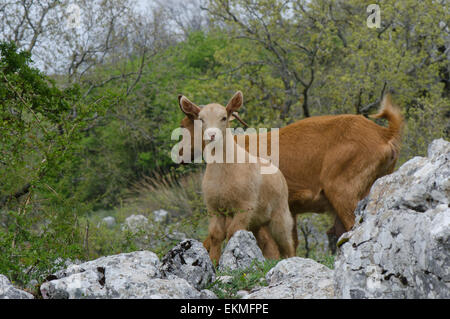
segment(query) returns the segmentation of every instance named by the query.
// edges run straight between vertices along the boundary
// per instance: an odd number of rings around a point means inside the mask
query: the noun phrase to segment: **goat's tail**
[[[388,120],[389,126],[385,130],[385,137],[387,141],[392,143],[398,151],[400,146],[401,136],[403,125],[403,117],[397,105],[395,105],[392,101],[390,94],[388,92],[383,98],[381,103],[381,107],[379,113],[369,116],[372,118],[384,118]]]

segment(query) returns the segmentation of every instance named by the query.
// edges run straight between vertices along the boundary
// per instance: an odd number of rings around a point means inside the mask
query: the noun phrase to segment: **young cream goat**
[[[274,174],[262,174],[261,169],[265,166],[272,165],[267,161],[257,157],[253,157],[242,147],[235,142],[231,132],[227,128],[233,113],[241,107],[243,100],[242,92],[238,91],[232,98],[226,107],[216,104],[208,104],[201,109],[185,97],[180,97],[180,105],[185,113],[194,115],[201,121],[206,144],[216,143],[215,156],[219,156],[221,150],[223,162],[208,162],[202,184],[202,188],[206,205],[210,215],[209,234],[205,246],[209,251],[211,260],[219,260],[221,252],[221,245],[225,238],[229,239],[237,230],[245,229],[257,234],[260,228],[267,226],[271,235],[275,241],[282,257],[290,257],[295,255],[293,235],[294,221],[288,207],[288,190],[286,181],[280,170],[276,169]],[[231,151],[235,160],[230,163],[226,160]],[[244,163],[237,163],[237,158],[243,158],[239,156],[245,156],[246,160]]]

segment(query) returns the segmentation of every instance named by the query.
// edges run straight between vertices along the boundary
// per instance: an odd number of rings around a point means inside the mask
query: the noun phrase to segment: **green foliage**
[[[90,208],[88,203],[80,203],[73,195],[73,185],[67,185],[64,174],[69,172],[77,160],[74,155],[78,148],[85,117],[89,116],[94,108],[87,110],[86,106],[80,103],[80,92],[77,85],[60,90],[52,80],[30,65],[31,61],[29,53],[25,51],[19,52],[14,43],[0,43],[0,66],[0,149],[0,246],[1,250],[0,273],[7,274],[12,280],[23,284],[32,279],[41,279],[57,266],[54,261],[58,258],[75,258],[81,256],[80,237],[77,221],[79,212]],[[77,115],[73,116],[76,109]]]
[[[297,255],[302,257],[311,258],[319,262],[326,261],[330,254],[326,232],[333,226],[334,218],[331,214],[319,214],[307,213],[305,214],[301,214],[297,216],[297,230],[299,241],[297,249]]]
[[[269,270],[273,268],[280,260],[268,260],[261,262],[255,260],[250,267],[244,269],[228,270],[219,271],[216,273],[216,277],[223,276],[231,276],[231,278],[225,282],[219,279],[217,279],[207,288],[213,291],[219,299],[235,299],[239,298],[236,293],[240,290],[245,290],[249,291],[258,286],[267,286],[267,282],[265,276]]]
[[[434,139],[441,138],[446,136],[446,132],[449,128],[449,122],[445,112],[449,112],[449,104],[445,104],[448,100],[435,96],[429,96],[431,97],[420,98],[416,102],[406,109],[407,122],[404,130],[403,141],[403,151],[401,155],[400,162],[403,163],[411,158],[410,154],[414,154],[417,156],[427,156],[427,147]]]
[[[103,117],[95,120],[81,142],[80,156],[84,168],[78,173],[84,193],[80,195],[82,200],[96,201],[96,208],[112,208],[118,204],[120,198],[124,196],[124,191],[146,176],[163,175],[175,170],[179,173],[190,171],[191,167],[181,168],[176,167],[170,157],[170,150],[176,142],[170,139],[172,130],[177,127],[183,116],[178,107],[177,94],[182,93],[196,98],[193,92],[199,92],[196,84],[199,77],[207,78],[206,73],[218,66],[213,54],[227,42],[217,34],[210,35],[198,30],[198,32],[192,32],[186,40],[168,48],[152,57],[144,67],[139,83],[130,91],[130,83],[127,79],[111,81],[101,87],[91,90],[87,98],[94,101],[102,97],[106,93],[116,96],[120,102],[114,102]],[[89,76],[87,82],[98,81],[98,78],[117,78],[117,67],[108,64],[97,68]],[[138,58],[134,57],[123,66],[122,73],[131,73],[136,67]],[[202,100],[198,99],[198,103],[207,102],[208,95],[204,95]]]
[[[51,166],[60,165],[66,154],[66,146],[68,146],[68,140],[72,138],[72,132],[65,130],[70,127],[66,120],[70,105],[76,98],[77,93],[76,89],[61,91],[50,81],[36,69],[29,67],[31,60],[28,52],[17,52],[14,43],[0,43],[1,60],[0,65],[0,99],[1,103],[0,116],[0,151],[2,164],[0,168],[1,179],[0,184],[3,198],[5,202],[5,190],[16,190],[22,184],[31,184],[52,171]]]
[[[140,242],[142,247],[147,247],[156,253],[161,257],[176,244],[177,244],[182,237],[193,238],[201,241],[207,236],[207,225],[208,221],[206,209],[204,205],[201,190],[201,181],[202,175],[199,173],[192,173],[181,178],[165,177],[161,176],[153,178],[147,178],[136,184],[131,188],[121,207],[116,209],[114,213],[118,221],[123,221],[129,216],[133,214],[146,216],[150,221],[149,226],[143,229],[140,236],[135,236]],[[163,209],[168,211],[169,215],[166,221],[159,223],[154,221],[153,211]]]
[[[206,73],[209,69],[213,69],[217,65],[217,61],[214,56],[215,52],[219,49],[225,47],[226,42],[222,39],[205,34],[204,32],[197,31],[189,34],[185,44],[182,47],[183,55],[185,55],[184,59],[181,60],[182,65],[193,70],[196,70],[200,73]]]
[[[431,139],[442,135],[447,128],[448,115],[443,114],[450,104],[448,87],[448,74],[449,62],[443,51],[449,46],[445,41],[448,31],[445,26],[446,17],[442,2],[406,0],[398,1],[384,1],[381,5],[381,28],[370,28],[365,24],[368,16],[366,9],[371,1],[353,1],[339,2],[326,0],[308,1],[294,1],[286,5],[285,1],[271,0],[257,3],[249,0],[222,1],[210,0],[207,8],[216,21],[226,24],[231,44],[216,53],[224,68],[230,70],[227,74],[241,88],[245,88],[245,119],[251,123],[283,125],[302,118],[307,108],[312,115],[352,113],[365,114],[376,112],[375,108],[365,108],[369,105],[376,106],[383,92],[394,91],[394,99],[404,111],[407,126],[413,128],[414,134],[421,135],[423,128],[427,133],[420,145],[416,143],[417,139],[404,139],[400,165],[406,159],[424,152]],[[433,125],[424,127],[424,121],[415,116],[426,108],[427,118],[433,121]],[[280,119],[270,115],[274,110]],[[228,83],[220,79],[225,89]]]
[[[171,179],[167,177],[148,178],[134,185],[127,193],[126,197],[119,206],[112,210],[100,210],[86,214],[78,219],[80,239],[79,241],[83,252],[83,259],[89,260],[102,256],[144,249],[153,251],[161,258],[183,238],[193,238],[201,241],[207,236],[207,216],[200,191],[201,177],[197,172],[179,179]],[[123,227],[126,218],[132,215],[143,215],[148,219],[148,223],[134,230]],[[158,209],[164,209],[168,211],[168,218],[162,221],[156,221],[153,212]],[[107,216],[114,217],[116,221],[115,225],[111,227],[106,226],[101,219]]]

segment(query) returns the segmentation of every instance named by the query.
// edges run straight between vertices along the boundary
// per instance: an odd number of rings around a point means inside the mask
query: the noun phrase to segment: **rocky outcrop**
[[[257,242],[253,234],[248,231],[240,230],[235,233],[230,239],[227,244],[223,252],[219,261],[219,270],[226,270],[242,269],[250,267],[255,260],[261,262],[265,260],[265,259],[260,248],[258,247]]]
[[[71,299],[78,298],[138,298],[146,293],[145,291],[149,288],[148,283],[149,279],[158,278],[160,274],[159,269],[159,259],[153,252],[145,251],[139,251],[131,253],[126,253],[104,257],[91,261],[77,265],[73,265],[48,277],[48,281],[41,285],[40,290],[43,298],[67,298]]]
[[[207,285],[211,283],[215,280],[215,270],[207,252],[202,243],[192,239],[185,239],[177,245],[164,256],[160,267],[162,278],[172,278],[177,277],[186,279],[191,285],[198,289],[202,289]]]
[[[214,298],[213,294],[208,291],[199,291],[183,278],[173,276],[169,279],[161,278],[160,262],[155,253],[148,251],[138,251],[127,253],[104,257],[78,265],[71,265],[66,269],[49,276],[48,281],[41,285],[40,291],[44,299],[112,298],[128,299],[143,298],[161,298],[165,299],[176,298],[188,299],[193,298]]]
[[[15,288],[11,283],[6,276],[2,275],[0,275],[0,299],[34,299],[33,295],[22,290]]]
[[[327,299],[334,298],[334,292],[333,271],[325,266],[310,259],[296,257],[292,257],[281,261],[265,275],[268,286],[253,290],[251,293],[243,297],[245,299]]]
[[[356,224],[352,230],[341,237],[337,244],[341,244],[335,264],[335,278],[338,297],[347,298],[450,298],[450,210],[449,206],[450,190],[450,143],[442,139],[433,141],[429,148],[427,158],[415,157],[403,165],[394,173],[377,180],[366,199],[360,202],[356,211]]]

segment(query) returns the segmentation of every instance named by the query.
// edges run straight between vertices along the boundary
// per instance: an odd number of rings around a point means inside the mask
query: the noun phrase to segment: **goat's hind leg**
[[[203,240],[203,245],[205,249],[209,252],[210,251],[211,243],[211,237],[208,233],[208,235],[204,241]]]
[[[341,235],[345,232],[345,228],[336,213],[335,214],[335,218],[334,225],[326,232],[328,239],[328,245],[330,250],[332,254],[336,254],[337,242],[338,240]]]
[[[355,220],[354,210],[356,209],[358,201],[359,201],[358,190],[363,188],[358,185],[357,181],[352,182],[340,180],[336,180],[324,187],[325,194],[332,206],[336,214],[336,221],[334,227],[334,231],[337,236],[339,236],[344,232],[349,231],[353,227]],[[349,187],[350,184],[353,187]]]
[[[266,259],[269,259],[276,260],[280,258],[280,254],[277,243],[275,242],[270,233],[268,226],[262,226],[260,229],[252,231],[255,235],[258,245],[262,251],[263,254]]]

